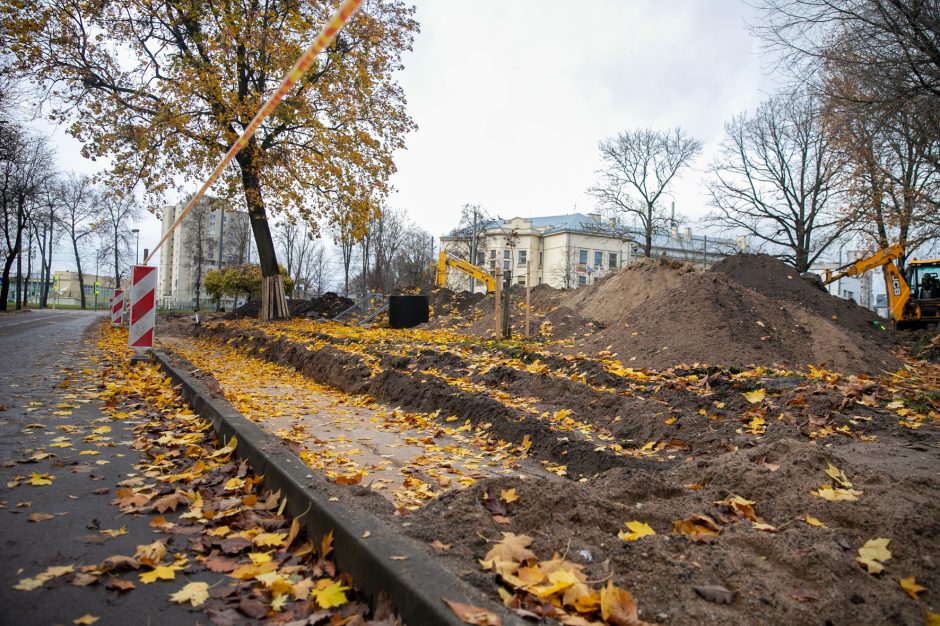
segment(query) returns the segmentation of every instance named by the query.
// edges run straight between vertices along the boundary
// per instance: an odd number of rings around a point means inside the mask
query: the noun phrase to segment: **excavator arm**
[[[862,258],[834,270],[825,270],[822,282],[827,285],[844,277],[857,277],[870,270],[882,267],[885,281],[888,301],[891,314],[896,323],[902,322],[905,318],[905,308],[910,298],[911,291],[907,282],[904,278],[895,261],[903,256],[904,250],[900,244],[894,244],[867,257]]]
[[[893,261],[899,259],[904,253],[903,247],[899,244],[895,244],[877,252],[870,256],[859,259],[834,270],[825,270],[823,276],[823,284],[827,285],[844,277],[857,277],[872,269],[888,265],[894,265]],[[900,271],[896,273],[900,276]]]
[[[494,292],[496,289],[496,282],[494,277],[487,272],[464,260],[451,256],[445,251],[442,250],[439,255],[436,274],[436,284],[440,287],[445,287],[448,269],[450,267],[458,270],[485,284],[488,292]]]

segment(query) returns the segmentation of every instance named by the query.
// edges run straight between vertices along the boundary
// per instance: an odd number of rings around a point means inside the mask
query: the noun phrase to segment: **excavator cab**
[[[911,289],[912,296],[917,300],[940,300],[940,258],[930,260],[913,260],[908,263],[906,278]]]

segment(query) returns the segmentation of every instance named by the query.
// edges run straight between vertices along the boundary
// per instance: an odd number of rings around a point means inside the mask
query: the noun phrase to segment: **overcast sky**
[[[416,0],[417,18],[422,27],[399,78],[408,99],[408,111],[420,128],[407,138],[408,149],[399,153],[389,205],[405,209],[413,219],[437,238],[455,225],[463,203],[480,203],[489,213],[503,218],[594,211],[594,201],[586,192],[599,165],[597,143],[622,131],[644,127],[663,129],[679,126],[705,143],[705,154],[674,188],[677,213],[696,219],[708,210],[700,178],[723,134],[723,125],[732,115],[755,106],[773,89],[758,42],[745,30],[751,9],[739,0]],[[76,143],[56,130],[60,164],[63,170],[94,171],[94,164],[82,161]],[[151,247],[159,238],[159,224],[151,215],[141,226],[141,247]]]

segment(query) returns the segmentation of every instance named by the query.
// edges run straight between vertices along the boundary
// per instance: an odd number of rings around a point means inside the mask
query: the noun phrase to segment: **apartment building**
[[[198,283],[201,307],[208,306],[209,300],[204,287],[205,274],[211,269],[245,263],[250,232],[249,220],[247,212],[232,210],[226,201],[211,197],[203,197],[168,238],[161,251],[157,296],[158,306],[165,308],[191,308],[195,306],[197,287]],[[166,233],[189,201],[163,208],[162,233]],[[230,306],[231,302],[223,301],[223,306]]]

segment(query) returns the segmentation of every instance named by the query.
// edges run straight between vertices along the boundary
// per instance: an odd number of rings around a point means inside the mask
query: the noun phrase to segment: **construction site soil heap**
[[[704,272],[684,263],[665,260],[645,260],[583,288],[568,293],[541,287],[533,289],[533,336],[560,341],[555,347],[562,353],[595,355],[605,351],[628,367],[662,369],[683,365],[747,368],[756,365],[793,369],[811,366],[849,373],[876,373],[896,370],[902,365],[892,352],[897,346],[896,332],[883,329],[891,325],[852,301],[834,297],[799,275],[793,268],[766,254],[743,254],[730,257]],[[492,336],[492,294],[468,307],[451,308],[447,319],[432,321],[433,327],[449,326],[473,336]],[[513,290],[512,322],[517,335],[522,326],[524,291]]]

